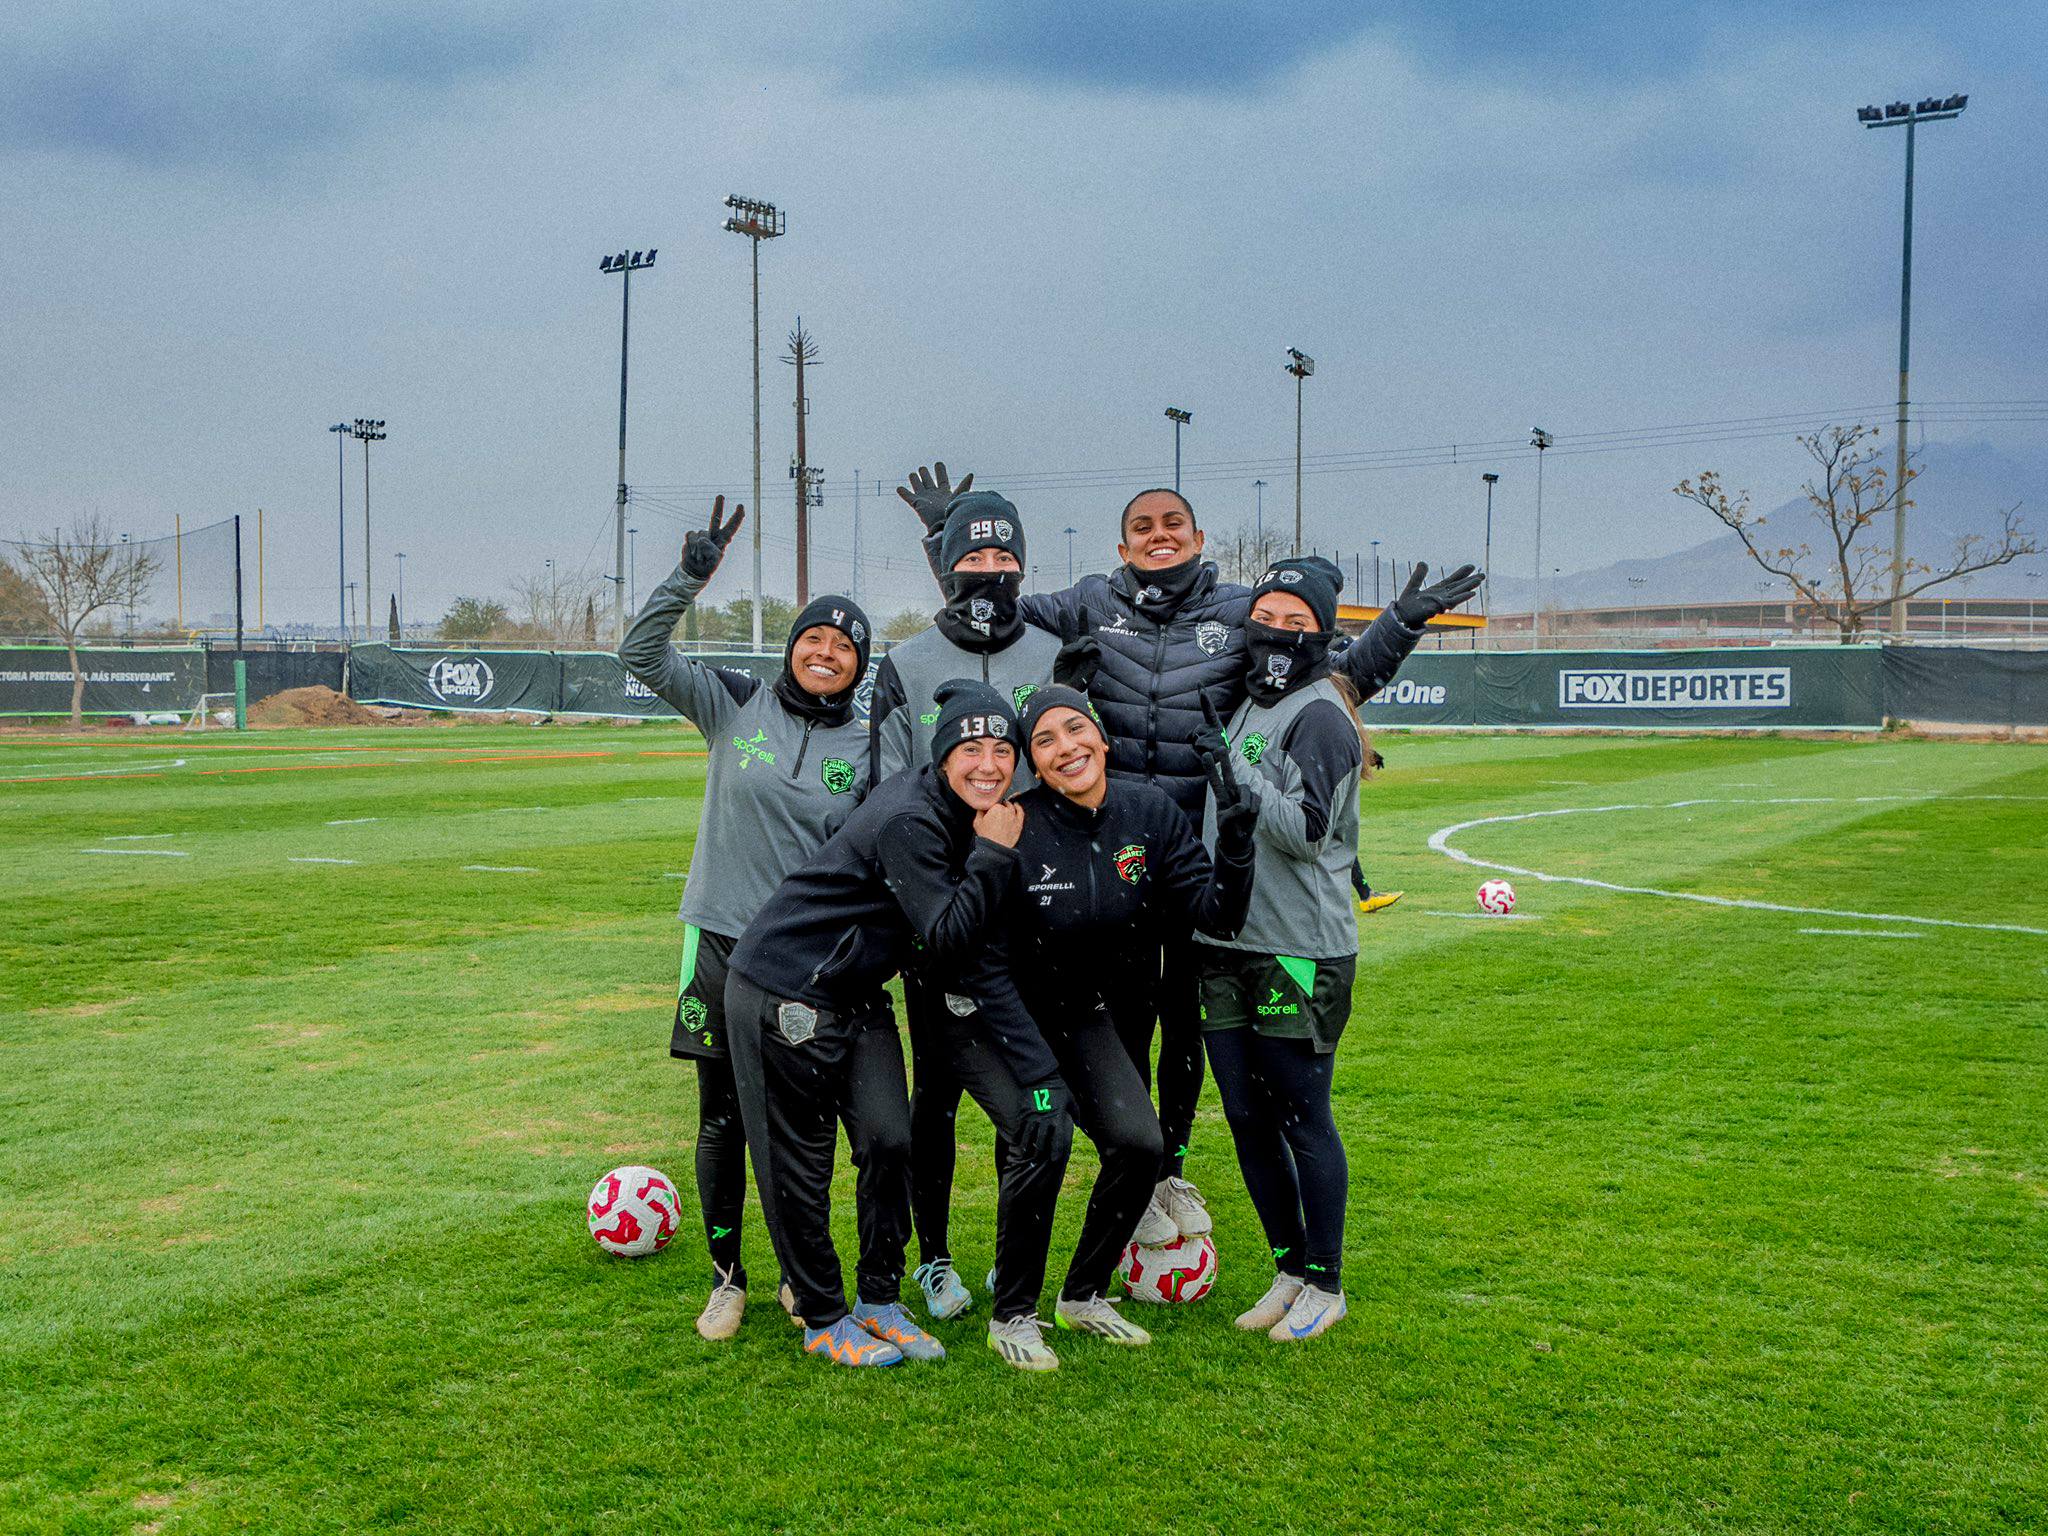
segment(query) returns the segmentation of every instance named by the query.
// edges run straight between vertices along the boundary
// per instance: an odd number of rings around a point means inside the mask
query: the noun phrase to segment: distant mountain
[[[2048,546],[2048,497],[2038,491],[2048,480],[2044,467],[2008,456],[1981,443],[1931,444],[1917,462],[1923,473],[1914,483],[1914,504],[1909,510],[1908,555],[1932,564],[1944,559],[1959,535],[1995,533],[2000,513],[2016,503],[2036,540]],[[1743,550],[1737,535],[1725,533],[1663,557],[1625,561],[1560,575],[1547,583],[1546,602],[1558,608],[1579,608],[1755,599],[1786,594],[1781,582],[1768,594],[1757,590],[1767,578]],[[2048,556],[2036,555],[1937,590],[1953,597],[2034,597],[2048,603]],[[1817,544],[1822,532],[1802,494],[1769,511],[1766,531],[1776,544]],[[1497,611],[1527,610],[1534,582],[1502,574],[1492,582],[1492,602]],[[1716,527],[1707,511],[1697,510],[1695,520],[1702,528]],[[1889,547],[1888,516],[1877,536],[1878,545]]]

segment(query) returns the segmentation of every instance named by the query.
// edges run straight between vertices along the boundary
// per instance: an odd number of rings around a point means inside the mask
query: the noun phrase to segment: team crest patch
[[[1263,733],[1253,732],[1244,738],[1241,748],[1242,754],[1248,763],[1255,765],[1259,763],[1269,740]]]
[[[1146,851],[1142,844],[1126,844],[1116,851],[1113,857],[1118,876],[1128,883],[1136,884],[1144,877],[1146,867],[1145,858]]]
[[[1013,708],[1021,716],[1029,700],[1038,690],[1039,685],[1025,684],[1016,687],[1013,691]]]
[[[977,597],[970,600],[969,610],[971,622],[985,630],[993,618],[995,611],[994,603],[989,599]]]
[[[1197,643],[1206,654],[1214,656],[1222,653],[1228,642],[1228,631],[1223,623],[1215,621],[1204,621],[1197,624],[1195,632]]]
[[[853,765],[845,759],[830,757],[821,762],[821,778],[830,793],[837,795],[847,793],[854,787],[856,775]]]
[[[682,1021],[685,1027],[693,1032],[700,1030],[704,1027],[707,1016],[707,1007],[703,1000],[693,995],[685,994],[680,1001],[680,1010]]]

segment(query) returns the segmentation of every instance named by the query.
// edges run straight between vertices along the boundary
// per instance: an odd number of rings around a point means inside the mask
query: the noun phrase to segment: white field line
[[[163,762],[146,762],[94,770],[85,769],[75,770],[64,776],[74,778],[160,771],[187,765],[187,759],[176,759]],[[0,782],[21,782],[26,781],[18,778],[6,778]],[[69,765],[49,765],[61,767]]]
[[[162,833],[105,835],[102,839],[103,842],[120,842],[157,840],[174,837],[181,834],[167,832]]]
[[[78,851],[85,854],[110,855],[186,857],[191,856],[187,851],[159,849],[87,847]]]
[[[623,797],[615,803],[667,803],[679,798],[679,796],[641,796],[637,797]]]
[[[287,861],[300,864],[343,865],[355,865],[358,861],[353,859],[332,857],[314,856],[290,856]]]
[[[462,867],[467,872],[517,873],[530,873],[539,872],[536,868],[523,866],[490,866],[477,864]]]
[[[661,878],[668,879],[688,879],[687,872],[664,872]]]
[[[1799,930],[1802,935],[1872,937],[1892,939],[1922,939],[1930,936],[1924,932],[1898,930],[1806,927]]]
[[[1452,911],[1435,909],[1424,909],[1424,915],[1435,917],[1457,919],[1476,919],[1486,921],[1529,921],[1540,920],[1541,915],[1516,913],[1500,914],[1477,912]]]
[[[1797,905],[1622,884],[1589,877],[1554,874],[1479,858],[1450,845],[1450,837],[1476,827],[1553,817],[1631,811],[1680,809],[1712,805],[1757,805],[1904,802],[2037,800],[2048,797],[1993,794],[1895,795],[1837,797],[1698,798],[1665,803],[1631,803],[1534,811],[1472,819],[1440,829],[1427,839],[1430,849],[1469,866],[1551,883],[1563,883],[1624,894],[1637,894],[1720,907],[1958,929],[2020,933],[2048,938],[2048,929],[2016,924],[1986,923],[1909,915]]]
[[[365,817],[330,820],[325,824],[329,826],[340,826],[365,824],[379,821],[383,818],[371,816],[373,817]]]

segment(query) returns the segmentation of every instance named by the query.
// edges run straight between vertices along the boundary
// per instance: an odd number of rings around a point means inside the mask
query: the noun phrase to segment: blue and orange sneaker
[[[890,1366],[900,1364],[905,1356],[896,1346],[867,1332],[849,1315],[822,1329],[804,1328],[804,1348],[807,1353],[822,1353],[838,1364],[848,1366]]]
[[[908,1360],[943,1360],[947,1355],[941,1343],[915,1323],[901,1303],[878,1304],[856,1303],[852,1314],[853,1320],[867,1333],[892,1345]]]

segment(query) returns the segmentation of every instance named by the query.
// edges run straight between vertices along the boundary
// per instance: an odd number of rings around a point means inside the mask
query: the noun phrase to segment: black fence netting
[[[235,638],[242,617],[239,574],[239,518],[231,517],[196,528],[176,527],[170,535],[131,537],[105,518],[91,518],[68,527],[23,530],[19,538],[0,541],[0,636],[26,641],[61,641],[71,636],[91,645],[180,644],[210,636]]]

